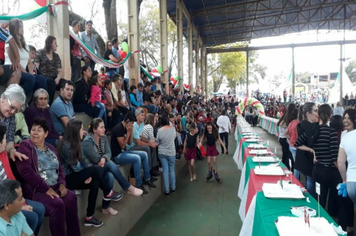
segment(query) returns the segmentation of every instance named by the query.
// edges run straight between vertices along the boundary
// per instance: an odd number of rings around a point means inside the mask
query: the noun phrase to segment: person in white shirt
[[[225,142],[226,152],[227,155],[228,153],[228,143],[229,133],[231,130],[231,124],[230,120],[228,116],[226,116],[226,110],[223,110],[221,114],[218,118],[216,123],[219,127],[219,131],[220,139]],[[224,148],[221,144],[221,152],[224,153]]]
[[[334,108],[333,113],[334,116],[337,115],[343,116],[344,111],[344,107],[343,109],[341,102],[337,102],[336,108]]]

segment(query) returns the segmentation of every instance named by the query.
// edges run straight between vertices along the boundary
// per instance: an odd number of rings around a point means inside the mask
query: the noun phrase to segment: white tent
[[[336,103],[340,101],[340,73],[339,73],[335,81],[335,83],[333,87],[330,91],[330,93],[328,103],[333,104],[331,103]],[[350,97],[351,92],[354,92],[353,86],[347,74],[343,68],[342,80],[343,84],[342,83],[343,92],[343,96],[347,95],[345,94],[347,93]]]

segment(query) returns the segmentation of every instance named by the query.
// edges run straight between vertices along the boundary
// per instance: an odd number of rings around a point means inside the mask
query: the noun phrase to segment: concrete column
[[[182,93],[183,89],[183,16],[182,11],[181,0],[177,0],[176,3],[176,14],[177,38],[177,44],[178,64],[178,75],[180,78],[179,82],[178,80],[180,90]]]
[[[205,63],[205,72],[204,77],[205,85],[206,99],[208,98],[208,80],[207,78],[208,74],[207,59],[207,52],[205,47],[204,47],[205,49],[205,53],[204,51],[205,59],[204,57]]]
[[[161,65],[163,69],[164,70],[168,69],[168,53],[167,24],[167,0],[161,0],[159,1],[160,13],[160,46],[161,44],[160,53],[160,59]],[[169,91],[169,77],[167,72],[166,74],[162,75],[161,81],[162,80],[166,84],[165,89],[165,91]]]
[[[192,96],[193,89],[193,85],[192,81],[193,75],[193,26],[192,22],[189,22],[188,25],[188,68],[189,66],[188,74],[188,78],[189,82],[188,83],[190,87],[190,93]]]
[[[340,101],[343,102],[343,61],[344,63],[343,47],[345,45],[341,44],[340,45],[340,67],[339,71],[340,75]]]
[[[56,52],[61,59],[62,67],[64,74],[65,79],[70,80],[71,78],[70,55],[70,50],[69,43],[70,45],[69,32],[69,16],[68,5],[63,4],[55,6],[58,9],[57,14],[55,17],[47,13],[47,27],[48,35],[52,35],[52,36],[56,37],[58,48]],[[54,4],[57,0],[47,0],[48,4]]]
[[[138,4],[138,0],[129,0],[131,1],[127,1],[128,9],[128,42],[130,47],[130,51],[136,50],[140,50],[139,37],[139,23]],[[140,79],[140,54],[138,53],[134,53],[136,54],[131,55],[129,59],[129,84],[132,85],[137,85]]]
[[[295,49],[296,48],[292,47],[292,101],[295,102]]]
[[[201,50],[201,91],[203,96],[206,89],[205,78],[205,70],[206,72],[205,63],[206,56],[205,53],[206,55],[205,47],[206,46],[202,45]]]
[[[199,85],[200,87],[200,78],[199,80],[200,69],[199,65],[200,59],[199,55],[200,51],[199,42],[199,37],[197,33],[196,33],[195,50],[195,75],[196,73],[195,77],[196,81],[195,86],[196,89]]]
[[[246,97],[249,97],[249,52],[247,49],[246,54]]]

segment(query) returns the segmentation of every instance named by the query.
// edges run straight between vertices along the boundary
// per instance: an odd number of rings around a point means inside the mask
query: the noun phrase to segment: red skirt
[[[212,145],[213,146],[206,145],[206,156],[218,156],[219,154],[219,153],[216,147],[216,144]]]
[[[194,161],[197,157],[196,147],[192,148],[186,148],[185,159],[188,160],[194,159]]]

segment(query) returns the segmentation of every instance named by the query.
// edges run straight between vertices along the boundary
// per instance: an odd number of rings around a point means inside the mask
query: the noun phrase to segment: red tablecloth
[[[292,181],[293,184],[297,184],[298,186],[303,187],[301,183],[293,176],[295,175],[290,174],[289,177],[285,176],[274,176],[256,175],[253,168],[250,171],[250,176],[248,184],[248,193],[247,198],[245,211],[245,215],[246,215],[249,208],[251,202],[257,191],[262,191],[262,187],[264,183],[275,183],[282,178],[282,180]]]

